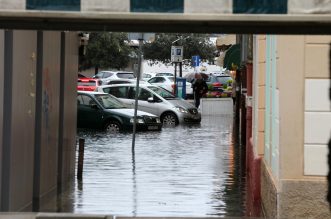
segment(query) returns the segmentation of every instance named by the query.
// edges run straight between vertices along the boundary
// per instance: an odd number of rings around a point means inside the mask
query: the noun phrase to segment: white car
[[[175,97],[173,94],[164,89],[157,86],[145,84],[140,84],[139,88],[138,99],[138,110],[144,111],[158,116],[161,118],[161,122],[166,125],[177,125],[181,123],[201,123],[201,115],[197,108],[190,103],[180,98]],[[100,92],[108,93],[120,99],[126,106],[130,108],[134,108],[136,92],[136,84],[118,84],[116,85],[106,85],[98,87],[97,90]]]
[[[170,76],[155,76],[148,80],[149,83],[163,88],[167,90],[172,93],[174,93],[174,86],[175,88],[174,81],[174,77]],[[186,85],[185,83],[186,89],[185,88],[186,94],[186,98],[190,98],[193,97],[193,90],[192,85],[191,83],[186,81]]]
[[[137,79],[136,78],[132,79],[128,79],[124,78],[122,79],[111,79],[106,83],[108,84],[102,84],[105,85],[122,84],[128,84],[126,83],[133,84],[131,83],[135,84],[137,81]],[[149,83],[143,80],[140,80],[139,83],[142,84],[149,84]]]
[[[134,79],[135,77],[134,73],[133,72],[119,71],[101,71],[92,77],[98,79],[103,83],[101,84],[108,84],[109,81],[113,79]]]

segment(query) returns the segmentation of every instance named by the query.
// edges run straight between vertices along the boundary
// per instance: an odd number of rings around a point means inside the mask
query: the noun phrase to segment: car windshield
[[[97,94],[99,95],[95,95],[95,96],[97,100],[104,108],[109,109],[115,109],[126,108],[124,104],[114,97],[108,94]]]
[[[102,78],[103,72],[101,72],[97,73],[97,74],[92,77],[94,78]]]
[[[148,86],[149,90],[150,89],[162,97],[166,99],[172,99],[177,98],[174,95],[167,90],[163,88],[154,86]]]

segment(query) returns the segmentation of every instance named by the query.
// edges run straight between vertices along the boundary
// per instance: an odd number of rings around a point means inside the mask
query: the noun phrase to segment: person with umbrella
[[[200,100],[202,96],[208,92],[208,86],[207,84],[200,73],[195,73],[195,78],[193,82],[192,81],[192,85],[194,96],[194,102],[196,107],[199,108],[200,104]]]

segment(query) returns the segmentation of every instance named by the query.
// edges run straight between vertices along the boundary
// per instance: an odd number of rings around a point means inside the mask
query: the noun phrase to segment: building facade
[[[1,105],[0,114],[0,211],[57,211],[57,195],[74,176],[76,133],[76,85],[78,65],[78,45],[79,41],[77,33],[71,32],[18,30],[0,30],[0,67],[0,76],[1,80],[0,101]]]
[[[327,218],[331,216],[328,203],[326,199],[327,189],[327,183],[326,176],[328,172],[327,159],[328,151],[327,144],[330,138],[331,122],[331,108],[328,96],[330,83],[329,74],[329,53],[331,36],[323,36],[255,35],[254,40],[253,79],[253,108],[252,137],[247,149],[253,153],[252,160],[262,159],[260,163],[250,162],[251,169],[260,168],[260,195],[263,214],[268,218]]]

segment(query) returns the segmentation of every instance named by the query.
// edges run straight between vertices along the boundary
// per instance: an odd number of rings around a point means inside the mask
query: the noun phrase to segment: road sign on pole
[[[198,67],[200,64],[200,56],[192,56],[192,67]]]
[[[183,46],[172,46],[171,49],[171,62],[182,62],[183,58]]]

